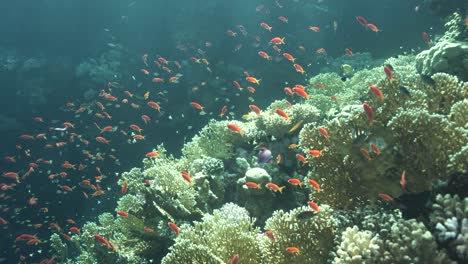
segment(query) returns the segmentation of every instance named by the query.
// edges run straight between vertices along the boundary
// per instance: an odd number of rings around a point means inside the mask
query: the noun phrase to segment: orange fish
[[[278,19],[283,22],[286,23],[288,23],[288,19],[287,18],[283,16],[279,16]]]
[[[320,150],[309,150],[309,152],[308,152],[311,156],[316,157],[320,157],[322,155],[322,151]]]
[[[143,229],[143,231],[147,233],[151,233],[155,231],[154,230],[153,228],[147,228],[149,227]]]
[[[328,54],[326,50],[324,49],[326,48],[320,48],[317,50],[316,51],[317,54],[321,54],[325,56],[329,55]]]
[[[109,144],[110,142],[110,141],[103,137],[97,136],[99,137],[94,138],[97,139],[95,140],[103,144]]]
[[[242,90],[243,89],[237,81],[233,81],[233,83],[241,92]]]
[[[178,226],[174,223],[173,222],[169,222],[168,225],[170,228],[171,229],[178,235],[179,234],[179,230]]]
[[[117,214],[123,217],[128,217],[128,213],[124,211],[117,211]]]
[[[245,185],[249,188],[257,189],[261,189],[261,184],[258,184],[254,182],[246,182]]]
[[[406,181],[406,171],[404,170],[401,175],[400,184],[400,185],[402,189],[406,189],[407,182]]]
[[[319,83],[317,83],[316,86],[317,88],[324,89],[325,87],[323,84]]]
[[[368,29],[369,28],[373,31],[377,33],[381,31],[376,25],[369,23],[367,25]]]
[[[345,51],[349,56],[353,56],[353,52],[350,50],[352,49],[346,48],[345,47]]]
[[[230,264],[238,264],[239,256],[238,254],[235,254],[232,258],[230,262]]]
[[[321,127],[320,126],[319,131],[327,140],[329,140],[329,136],[328,132],[325,128]]]
[[[393,75],[392,68],[387,65],[384,65],[384,71],[386,75],[386,76],[390,81],[393,80]]]
[[[298,146],[299,145],[293,143],[289,145],[288,148],[291,149],[297,148]]]
[[[270,60],[271,58],[267,53],[263,51],[259,51],[258,53],[261,57],[265,59]]]
[[[247,89],[250,93],[254,93],[255,92],[255,88],[251,86],[248,86]]]
[[[297,72],[300,72],[302,74],[306,73],[305,72],[301,65],[297,64],[295,64],[293,65]]]
[[[80,234],[80,229],[76,227],[70,227],[69,230],[70,232],[76,234]]]
[[[308,201],[308,205],[315,211],[318,213],[320,211],[319,207],[316,203],[312,201]]]
[[[71,192],[73,190],[70,186],[66,185],[62,185],[61,188],[63,191]]]
[[[284,90],[286,94],[292,96],[294,93],[290,87],[285,87]]]
[[[181,170],[181,173],[184,179],[190,184],[192,184],[191,178],[188,172],[187,171]]]
[[[367,21],[364,17],[361,16],[357,16],[356,19],[359,23],[367,29],[368,22]]]
[[[364,104],[363,102],[363,107],[366,114],[369,122],[372,123],[374,120],[374,111],[371,107],[366,101]]]
[[[320,28],[316,26],[310,26],[309,29],[315,32],[320,32]]]
[[[321,191],[320,185],[315,180],[311,179],[308,180],[310,181],[308,181],[311,186],[319,192]]]
[[[300,88],[296,86],[297,87],[293,87],[292,90],[297,94],[302,97],[306,99],[309,99],[310,96],[309,95],[306,91],[305,93],[305,90]]]
[[[281,154],[278,154],[276,158],[276,163],[279,164],[280,164],[281,160]]]
[[[151,101],[150,101],[146,104],[152,108],[157,110],[160,111],[160,105],[158,103]]]
[[[226,110],[227,112],[227,107],[228,106],[224,105],[221,110],[220,114],[219,115],[221,118],[224,117]]]
[[[367,149],[363,148],[360,149],[360,150],[363,155],[369,160],[372,160],[372,158],[370,154]]]
[[[151,151],[153,152],[149,152],[144,155],[147,157],[152,158],[159,157],[160,155],[160,153],[156,151]]]
[[[303,184],[300,180],[295,178],[290,178],[292,179],[288,179],[288,183],[289,183],[296,186],[300,186],[302,189],[302,184]]]
[[[194,102],[189,103],[191,104],[191,106],[199,110],[203,111],[204,109],[204,107],[198,103]]]
[[[284,40],[285,38],[276,37],[272,39],[271,39],[270,43],[278,45],[283,44],[285,44]]]
[[[296,253],[294,254],[299,254],[302,252],[296,247],[287,247],[286,250],[287,252]]]
[[[245,78],[247,79],[246,80],[251,83],[253,83],[259,85],[261,80],[262,79],[257,79],[254,77],[250,76]]]
[[[286,112],[281,109],[280,110],[279,108],[275,110],[276,113],[282,117],[287,120],[289,120],[289,117]]]
[[[272,28],[271,26],[270,26],[266,23],[263,22],[259,25],[261,25],[261,27],[271,32]]]
[[[380,155],[381,153],[380,149],[379,148],[376,144],[372,143],[370,143],[370,146],[373,151],[376,155]]]
[[[140,132],[144,129],[141,129],[138,125],[134,124],[131,124],[130,127],[131,129],[138,132],[138,133],[142,133]]]
[[[303,163],[303,165],[307,162],[305,157],[303,155],[298,153],[297,155],[296,153],[296,158]]]
[[[382,100],[384,100],[384,96],[382,92],[377,86],[371,85],[369,87],[370,91],[376,95]]]
[[[258,115],[262,114],[261,113],[261,109],[255,105],[249,105],[249,108]]]
[[[382,199],[388,202],[393,202],[394,200],[395,199],[391,196],[385,193],[379,193],[378,196]]]
[[[283,53],[283,57],[284,57],[290,61],[294,63],[296,59],[297,58],[294,58],[291,54],[287,53]]]
[[[128,182],[129,181],[125,180],[122,185],[121,190],[121,194],[124,195],[125,195],[128,189]]]
[[[227,126],[229,129],[233,131],[242,135],[243,133],[243,131],[236,125],[232,123],[228,123]]]
[[[114,250],[116,250],[115,248],[110,241],[109,241],[100,235],[98,234],[94,234],[95,239],[100,243]]]
[[[264,186],[272,191],[277,192],[279,191],[281,194],[282,192],[282,191],[286,186],[279,187],[279,186],[274,183],[270,182],[268,183]]]
[[[269,238],[271,242],[275,242],[275,238],[272,230],[266,230],[265,233],[265,235]]]
[[[132,137],[136,140],[144,140],[145,138],[145,136],[138,134],[136,135],[135,135]]]

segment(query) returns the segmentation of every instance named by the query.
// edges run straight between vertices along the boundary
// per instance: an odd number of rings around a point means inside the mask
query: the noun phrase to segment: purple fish
[[[260,164],[262,164],[269,163],[273,158],[273,156],[270,150],[264,147],[260,149],[258,154],[258,158],[257,162]]]

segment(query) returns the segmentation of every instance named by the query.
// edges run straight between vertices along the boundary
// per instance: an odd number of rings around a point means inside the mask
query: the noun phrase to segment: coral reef
[[[212,215],[205,214],[200,222],[195,222],[193,227],[186,225],[182,226],[180,230],[180,235],[176,238],[175,243],[170,249],[171,252],[163,258],[162,263],[168,264],[173,263],[226,263],[230,261],[235,254],[239,254],[239,263],[260,263],[261,251],[257,242],[258,238],[258,229],[253,226],[254,219],[250,218],[248,212],[244,209],[232,203],[224,204],[219,210],[215,210]]]
[[[430,216],[430,222],[436,237],[439,242],[447,247],[450,253],[465,262],[468,260],[468,198],[461,199],[458,195],[452,195],[448,194],[444,195],[438,194],[432,207],[433,210]]]

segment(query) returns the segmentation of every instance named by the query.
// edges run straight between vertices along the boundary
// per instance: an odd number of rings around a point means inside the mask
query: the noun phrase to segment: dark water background
[[[284,82],[305,83],[305,77],[290,74],[290,66],[278,67],[259,58],[256,52],[269,47],[265,44],[253,48],[253,36],[258,35],[264,44],[270,36],[258,24],[266,21],[282,37],[296,46],[303,45],[307,52],[296,51],[297,57],[312,64],[306,69],[309,78],[332,58],[341,56],[346,46],[356,52],[369,52],[376,58],[384,58],[414,49],[416,54],[424,44],[421,38],[421,31],[427,31],[431,36],[442,32],[443,20],[428,10],[427,1],[381,0],[279,1],[285,8],[275,8],[275,1],[261,0],[180,0],[176,1],[150,0],[125,1],[121,0],[78,1],[74,0],[45,0],[31,1],[21,0],[16,1],[1,1],[0,7],[0,62],[9,54],[18,63],[10,69],[0,65],[1,116],[10,121],[0,121],[0,152],[4,157],[14,150],[19,134],[37,132],[32,117],[40,116],[47,120],[69,120],[71,114],[60,110],[66,102],[86,102],[85,93],[91,90],[98,92],[109,81],[117,81],[123,86],[138,90],[131,76],[141,77],[141,56],[147,52],[152,59],[157,53],[170,60],[177,60],[183,64],[181,82],[168,91],[167,102],[162,105],[164,112],[156,129],[146,132],[147,140],[139,145],[120,144],[114,147],[126,155],[120,157],[121,167],[110,163],[103,165],[109,173],[124,171],[141,164],[141,154],[151,150],[153,146],[162,142],[171,153],[178,156],[183,143],[194,135],[212,117],[216,117],[224,102],[214,102],[215,98],[230,98],[238,119],[245,113],[249,102],[245,95],[237,97],[231,81],[240,81],[244,70],[262,78],[262,90],[255,95],[257,105],[264,108],[273,100],[281,98]],[[19,198],[7,201],[12,212],[17,208],[16,221],[44,222],[33,210],[23,210],[31,193],[36,194],[39,200],[48,201],[49,215],[60,221],[72,216],[80,226],[100,213],[113,210],[117,197],[109,194],[99,205],[95,201],[82,201],[79,193],[58,196],[47,180],[31,178],[27,184],[19,185],[16,192]],[[120,74],[117,79],[93,79],[77,75],[77,65],[91,58],[97,58],[111,50],[117,51],[120,65],[109,74]],[[11,237],[29,230],[12,219],[10,225],[0,233],[0,257],[13,255]],[[188,59],[192,56],[198,56],[197,49],[206,50],[213,73],[194,67]],[[364,30],[354,19],[359,15],[364,16],[371,23],[377,24],[382,31],[376,35]],[[188,106],[190,101],[197,101],[210,108],[214,116],[200,116]],[[248,37],[238,36],[235,40],[226,34],[227,29],[237,30],[236,25],[243,25],[248,31]],[[60,158],[77,163],[79,149],[71,149]],[[42,60],[41,66],[24,69],[24,62],[32,58]],[[190,88],[203,81],[207,83],[203,93],[193,93]],[[319,47],[325,47],[329,55],[326,59],[313,53]],[[139,116],[122,113],[119,119],[139,121]],[[320,25],[322,34],[314,34],[307,28],[311,25]],[[271,9],[271,14],[256,11],[256,7],[262,4]],[[8,171],[19,165],[2,163],[1,171]],[[289,19],[288,25],[275,18],[281,15]],[[335,34],[332,28],[333,20],[339,25]],[[106,184],[117,188],[114,179]],[[233,51],[239,43],[243,45],[239,51]],[[81,122],[92,125],[93,121],[84,119]],[[212,42],[212,47],[205,47],[205,42]],[[51,160],[56,153],[46,153]],[[90,131],[84,130],[80,134],[89,135]],[[178,45],[185,46],[186,50],[179,49]],[[420,11],[414,11],[419,4]]]

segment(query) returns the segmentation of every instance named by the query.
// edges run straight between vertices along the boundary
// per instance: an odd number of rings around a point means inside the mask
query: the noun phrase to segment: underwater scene
[[[74,0],[1,1],[0,77],[2,105],[0,119],[0,264],[15,263],[117,264],[225,264],[468,263],[468,0],[115,0],[83,1]]]

